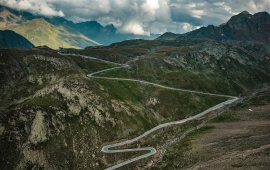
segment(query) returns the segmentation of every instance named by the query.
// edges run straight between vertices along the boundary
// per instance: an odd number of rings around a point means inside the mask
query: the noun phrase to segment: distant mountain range
[[[42,46],[44,45],[55,49],[59,47],[72,48],[84,48],[89,46],[104,45],[108,45],[113,43],[131,39],[152,39],[157,38],[157,40],[197,39],[211,39],[220,41],[227,40],[245,41],[268,42],[270,41],[270,15],[266,12],[260,12],[252,15],[246,11],[232,17],[228,22],[218,26],[209,25],[209,26],[200,28],[196,30],[183,34],[177,34],[168,32],[158,37],[158,35],[144,36],[119,33],[117,29],[112,25],[103,26],[96,21],[89,21],[78,23],[73,22],[61,17],[55,17],[49,18],[47,17],[34,15],[28,12],[15,10],[4,6],[0,6],[0,30],[12,30],[26,38],[29,41],[24,45],[28,47],[30,43],[36,46]]]
[[[81,33],[90,38],[103,45],[109,45],[116,42],[120,42],[125,40],[136,39],[146,39],[150,40],[156,38],[161,35],[154,34],[149,35],[151,36],[142,35],[138,35],[125,33],[119,33],[117,29],[118,28],[115,28],[113,24],[103,26],[99,23],[96,21],[89,21],[78,23],[74,23],[63,18],[59,17],[53,17],[55,18],[50,18],[49,17],[48,22],[52,23],[55,25],[60,25],[68,27],[73,29]]]
[[[15,10],[4,6],[0,6],[0,30],[12,30],[23,36],[36,46],[46,45],[51,48],[65,47],[66,48],[84,48],[88,46],[93,46],[102,44],[104,45],[108,45],[115,42],[118,42],[129,39],[136,39],[140,38],[145,39],[153,39],[158,37],[160,35],[142,36],[131,34],[124,34],[118,33],[117,29],[112,25],[103,26],[96,21],[88,21],[80,23],[75,23],[64,18],[60,17],[55,17],[49,18],[47,17],[34,15],[28,12]]]
[[[32,48],[33,46],[34,45],[22,36],[18,34],[13,31],[7,30],[1,31],[0,29],[0,48]]]
[[[55,49],[59,47],[74,48],[82,48],[88,46],[95,45],[99,44],[85,36],[81,33],[68,27],[60,25],[56,25],[47,21],[50,19],[42,17],[33,15],[30,13],[13,10],[9,8],[1,6],[0,9],[0,29],[5,30],[12,30],[28,39],[33,45],[38,46],[46,45],[50,47]]]
[[[228,22],[223,24],[219,26],[215,26],[211,25],[189,32],[185,34],[176,34],[168,32],[162,35],[158,38],[159,40],[166,39],[171,39],[169,40],[186,38],[188,39],[192,38],[193,39],[203,39],[226,40],[247,41],[266,42],[270,42],[270,15],[266,12],[260,12],[253,15],[245,11],[239,14],[232,17]]]

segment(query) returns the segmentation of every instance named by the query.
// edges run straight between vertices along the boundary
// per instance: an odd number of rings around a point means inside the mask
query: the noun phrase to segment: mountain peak
[[[239,15],[252,15],[247,11],[241,11],[243,12],[239,13]]]
[[[163,34],[156,39],[161,40],[172,40],[176,38],[178,38],[176,37],[180,35],[171,32],[167,32]]]
[[[46,25],[47,26],[52,25],[43,18],[37,18],[29,21],[28,20],[28,25],[30,23],[36,26],[45,26]]]
[[[0,15],[1,17],[5,17],[10,16],[15,14],[12,14],[12,12],[6,8],[0,8]]]
[[[266,42],[270,42],[270,15],[266,12],[260,12],[253,15],[246,11],[244,11],[236,15],[231,17],[227,23],[222,24],[218,26],[211,26],[203,27],[199,29],[192,31],[182,35],[175,35],[166,33],[159,37],[159,39],[187,38],[206,39],[212,39],[220,41],[221,40],[228,40],[245,41]]]
[[[270,16],[268,12],[264,11],[265,12],[259,12],[253,15],[256,17],[269,17]]]
[[[232,23],[242,21],[252,17],[254,15],[251,15],[248,11],[244,11],[236,15],[232,16],[228,22],[228,23]]]
[[[11,25],[15,25],[18,20],[20,20],[20,17],[14,14],[8,9],[4,7],[0,7],[0,26],[1,28],[5,28]]]

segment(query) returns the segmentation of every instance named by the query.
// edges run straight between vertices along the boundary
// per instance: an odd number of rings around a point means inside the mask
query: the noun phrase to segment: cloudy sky
[[[75,22],[90,20],[96,20],[103,24],[114,24],[120,32],[125,32],[137,34],[162,33],[169,31],[179,33],[183,33],[202,26],[211,24],[218,25],[226,21],[233,15],[245,10],[254,13],[261,11],[265,11],[270,12],[270,0],[191,0],[0,0],[0,4],[14,8],[24,10],[43,15],[50,16],[62,16]]]

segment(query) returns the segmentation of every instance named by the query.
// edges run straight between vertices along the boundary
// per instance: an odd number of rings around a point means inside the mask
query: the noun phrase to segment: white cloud
[[[125,32],[130,33],[130,32],[135,34],[138,35],[143,35],[147,34],[144,30],[144,29],[141,24],[135,22],[131,22],[127,24],[126,24],[123,29]]]
[[[231,16],[243,11],[246,10],[252,13],[263,11],[270,11],[270,0],[188,0],[0,0],[0,4],[6,5],[13,8],[29,11],[38,14],[49,16],[63,16],[74,21],[96,20],[104,24],[115,24],[119,31],[124,32],[128,32],[136,34],[162,33],[166,31],[170,31],[180,33],[191,30],[201,25],[215,24],[216,25],[220,24],[228,20]]]
[[[194,9],[195,10],[191,10],[191,12],[193,16],[193,17],[198,18],[202,18],[204,14],[205,15],[206,14],[204,10]]]
[[[61,16],[61,17],[65,16],[62,10],[57,10],[50,5],[47,1],[27,0],[0,0],[0,3],[5,5],[9,7],[21,10],[25,10],[30,12],[47,16]]]
[[[160,8],[159,1],[157,0],[146,0],[146,1],[142,6],[144,10],[149,12],[150,14],[154,15],[159,8]]]
[[[200,26],[194,26],[188,23],[182,23],[181,26],[184,31],[187,32],[200,28]]]

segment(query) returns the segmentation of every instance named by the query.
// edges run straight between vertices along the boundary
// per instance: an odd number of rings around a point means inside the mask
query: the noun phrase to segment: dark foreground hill
[[[4,30],[6,31],[0,31],[0,48],[31,48],[34,46],[29,41],[22,36],[14,32],[9,30]]]

